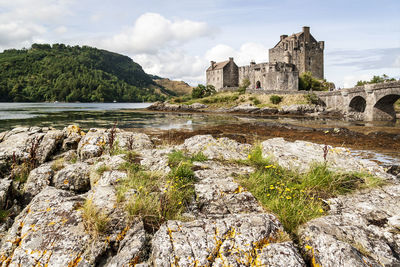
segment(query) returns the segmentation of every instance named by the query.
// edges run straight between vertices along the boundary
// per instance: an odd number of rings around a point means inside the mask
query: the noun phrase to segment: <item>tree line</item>
[[[115,53],[86,46],[70,46],[62,44],[34,44],[28,49],[9,49],[0,54],[0,102],[41,102],[45,101],[88,102],[128,102],[164,100],[167,95],[173,95],[174,93],[156,84],[149,75],[144,72],[141,66],[128,57]]]

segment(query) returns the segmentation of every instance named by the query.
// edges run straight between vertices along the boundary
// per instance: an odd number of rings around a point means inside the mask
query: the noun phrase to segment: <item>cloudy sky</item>
[[[325,77],[339,86],[351,87],[358,79],[369,79],[374,75],[386,74],[400,79],[400,0],[337,0],[333,1],[313,0],[133,0],[0,0],[0,51],[10,48],[30,47],[31,43],[64,43],[72,45],[89,45],[128,55],[135,61],[142,65],[146,72],[173,79],[187,81],[193,85],[205,82],[205,70],[209,64],[210,60],[221,61],[233,56],[238,65],[248,64],[252,59],[257,62],[268,61],[268,49],[277,43],[281,34],[290,34],[301,31],[302,26],[311,26],[311,32],[316,39],[325,41]]]

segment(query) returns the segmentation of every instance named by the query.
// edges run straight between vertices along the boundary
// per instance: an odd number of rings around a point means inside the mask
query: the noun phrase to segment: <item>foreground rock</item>
[[[154,266],[266,266],[305,266],[304,261],[296,250],[291,242],[281,242],[280,237],[283,231],[282,227],[276,218],[270,214],[238,214],[228,216],[223,219],[198,220],[191,222],[168,221],[155,235],[152,242],[153,246],[152,259]]]
[[[212,218],[228,216],[232,214],[249,213],[263,213],[264,211],[252,194],[235,182],[233,176],[249,174],[254,169],[247,167],[239,167],[234,165],[222,164],[213,162],[208,162],[195,164],[201,168],[201,170],[196,171],[195,175],[198,181],[195,185],[196,196],[198,209],[195,215],[197,217]]]
[[[67,266],[74,263],[89,264],[82,257],[91,238],[85,231],[81,216],[78,210],[79,204],[83,202],[84,198],[75,196],[68,192],[48,187],[33,200],[28,207],[26,207],[16,219],[12,227],[5,238],[1,248],[0,262],[4,264],[4,266],[11,265],[33,266],[37,264],[53,266]]]
[[[147,135],[140,133],[125,132],[117,128],[105,130],[106,129],[91,129],[80,141],[78,145],[78,150],[77,150],[79,157],[83,160],[101,156],[105,150],[110,148],[111,139],[113,139],[114,145],[121,149],[140,151],[144,149],[148,149],[154,147],[150,139]]]
[[[324,158],[324,146],[303,141],[287,142],[281,138],[270,139],[260,143],[265,157],[269,156],[283,167],[305,171],[314,163],[327,162],[332,169],[369,172],[393,183],[384,187],[326,200],[326,210],[330,209],[328,216],[317,218],[301,226],[299,233],[299,242],[302,252],[293,244],[274,215],[266,213],[251,193],[237,183],[234,177],[248,174],[254,171],[252,167],[236,164],[237,160],[247,159],[252,147],[226,138],[215,139],[210,135],[201,135],[188,138],[182,145],[155,148],[148,135],[127,132],[117,129],[106,130],[94,129],[85,134],[78,128],[70,126],[61,132],[43,128],[19,128],[0,134],[0,162],[6,175],[0,175],[0,209],[9,209],[11,216],[0,223],[0,266],[98,266],[128,266],[136,264],[159,266],[253,266],[305,266],[301,255],[306,255],[308,261],[325,266],[396,266],[400,264],[400,187],[392,177],[373,161],[356,159],[347,149],[327,147]],[[158,172],[159,175],[168,175],[168,154],[175,150],[181,150],[190,155],[202,153],[208,158],[207,162],[193,162],[195,197],[183,215],[184,221],[166,221],[157,232],[146,231],[140,217],[129,217],[122,203],[117,201],[121,181],[128,178],[129,172],[119,166],[129,163],[141,164],[144,169]],[[23,181],[13,181],[7,173],[13,157],[20,162],[29,158],[32,144],[36,145],[39,166],[31,170],[22,192]],[[137,152],[126,155],[109,155],[110,134],[114,136],[117,151],[127,150]],[[106,226],[100,231],[93,231],[93,224],[101,214]],[[125,197],[135,195],[138,191],[134,187],[125,192]],[[398,176],[398,168],[394,166],[387,171]],[[84,216],[89,203],[92,212],[88,218]]]
[[[351,196],[342,196],[338,198],[329,200],[330,206],[330,215],[313,220],[302,226],[299,232],[303,244],[303,248],[310,258],[323,266],[400,266],[400,185],[394,185],[385,187],[381,189],[368,190]]]
[[[292,142],[286,141],[282,138],[272,138],[261,143],[263,157],[269,157],[277,162],[281,166],[289,169],[298,170],[301,172],[305,172],[314,164],[327,162],[329,167],[335,170],[343,170],[349,172],[367,172],[380,177],[392,180],[393,176],[386,173],[386,171],[376,163],[372,161],[354,157],[348,149],[340,147],[336,147],[326,146],[304,141],[298,141]],[[326,159],[324,159],[324,154],[326,154]]]
[[[65,136],[63,131],[57,130],[51,130],[48,128],[30,127],[32,128],[16,128],[10,131],[1,134],[0,145],[0,173],[6,171],[5,169],[13,163],[18,163],[33,158],[38,163],[43,163],[49,159],[61,146]]]
[[[198,135],[193,137],[186,139],[183,145],[177,147],[177,149],[187,150],[190,154],[203,153],[207,158],[212,159],[233,160],[246,159],[251,149],[251,146],[247,144],[241,144],[233,140],[226,138],[220,138],[216,139],[209,135]]]

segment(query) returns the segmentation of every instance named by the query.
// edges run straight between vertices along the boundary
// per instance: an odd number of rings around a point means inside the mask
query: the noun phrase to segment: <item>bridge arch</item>
[[[389,94],[382,97],[374,104],[373,111],[374,109],[373,115],[373,119],[376,120],[396,120],[396,113],[394,108],[394,104],[399,98],[400,100],[400,91],[399,94]]]
[[[350,111],[361,112],[363,113],[365,111],[367,104],[366,99],[364,97],[360,96],[356,96],[350,101],[349,105]]]

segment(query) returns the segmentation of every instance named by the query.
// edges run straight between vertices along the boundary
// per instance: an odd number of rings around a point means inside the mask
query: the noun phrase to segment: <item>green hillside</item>
[[[67,46],[63,44],[33,44],[31,48],[19,50],[14,49],[6,50],[0,54],[0,102],[38,102],[42,101],[91,102],[110,102],[115,100],[119,102],[151,101],[162,100],[174,93],[155,83],[149,75],[145,73],[140,65],[132,61],[129,57],[107,51],[85,46]]]

